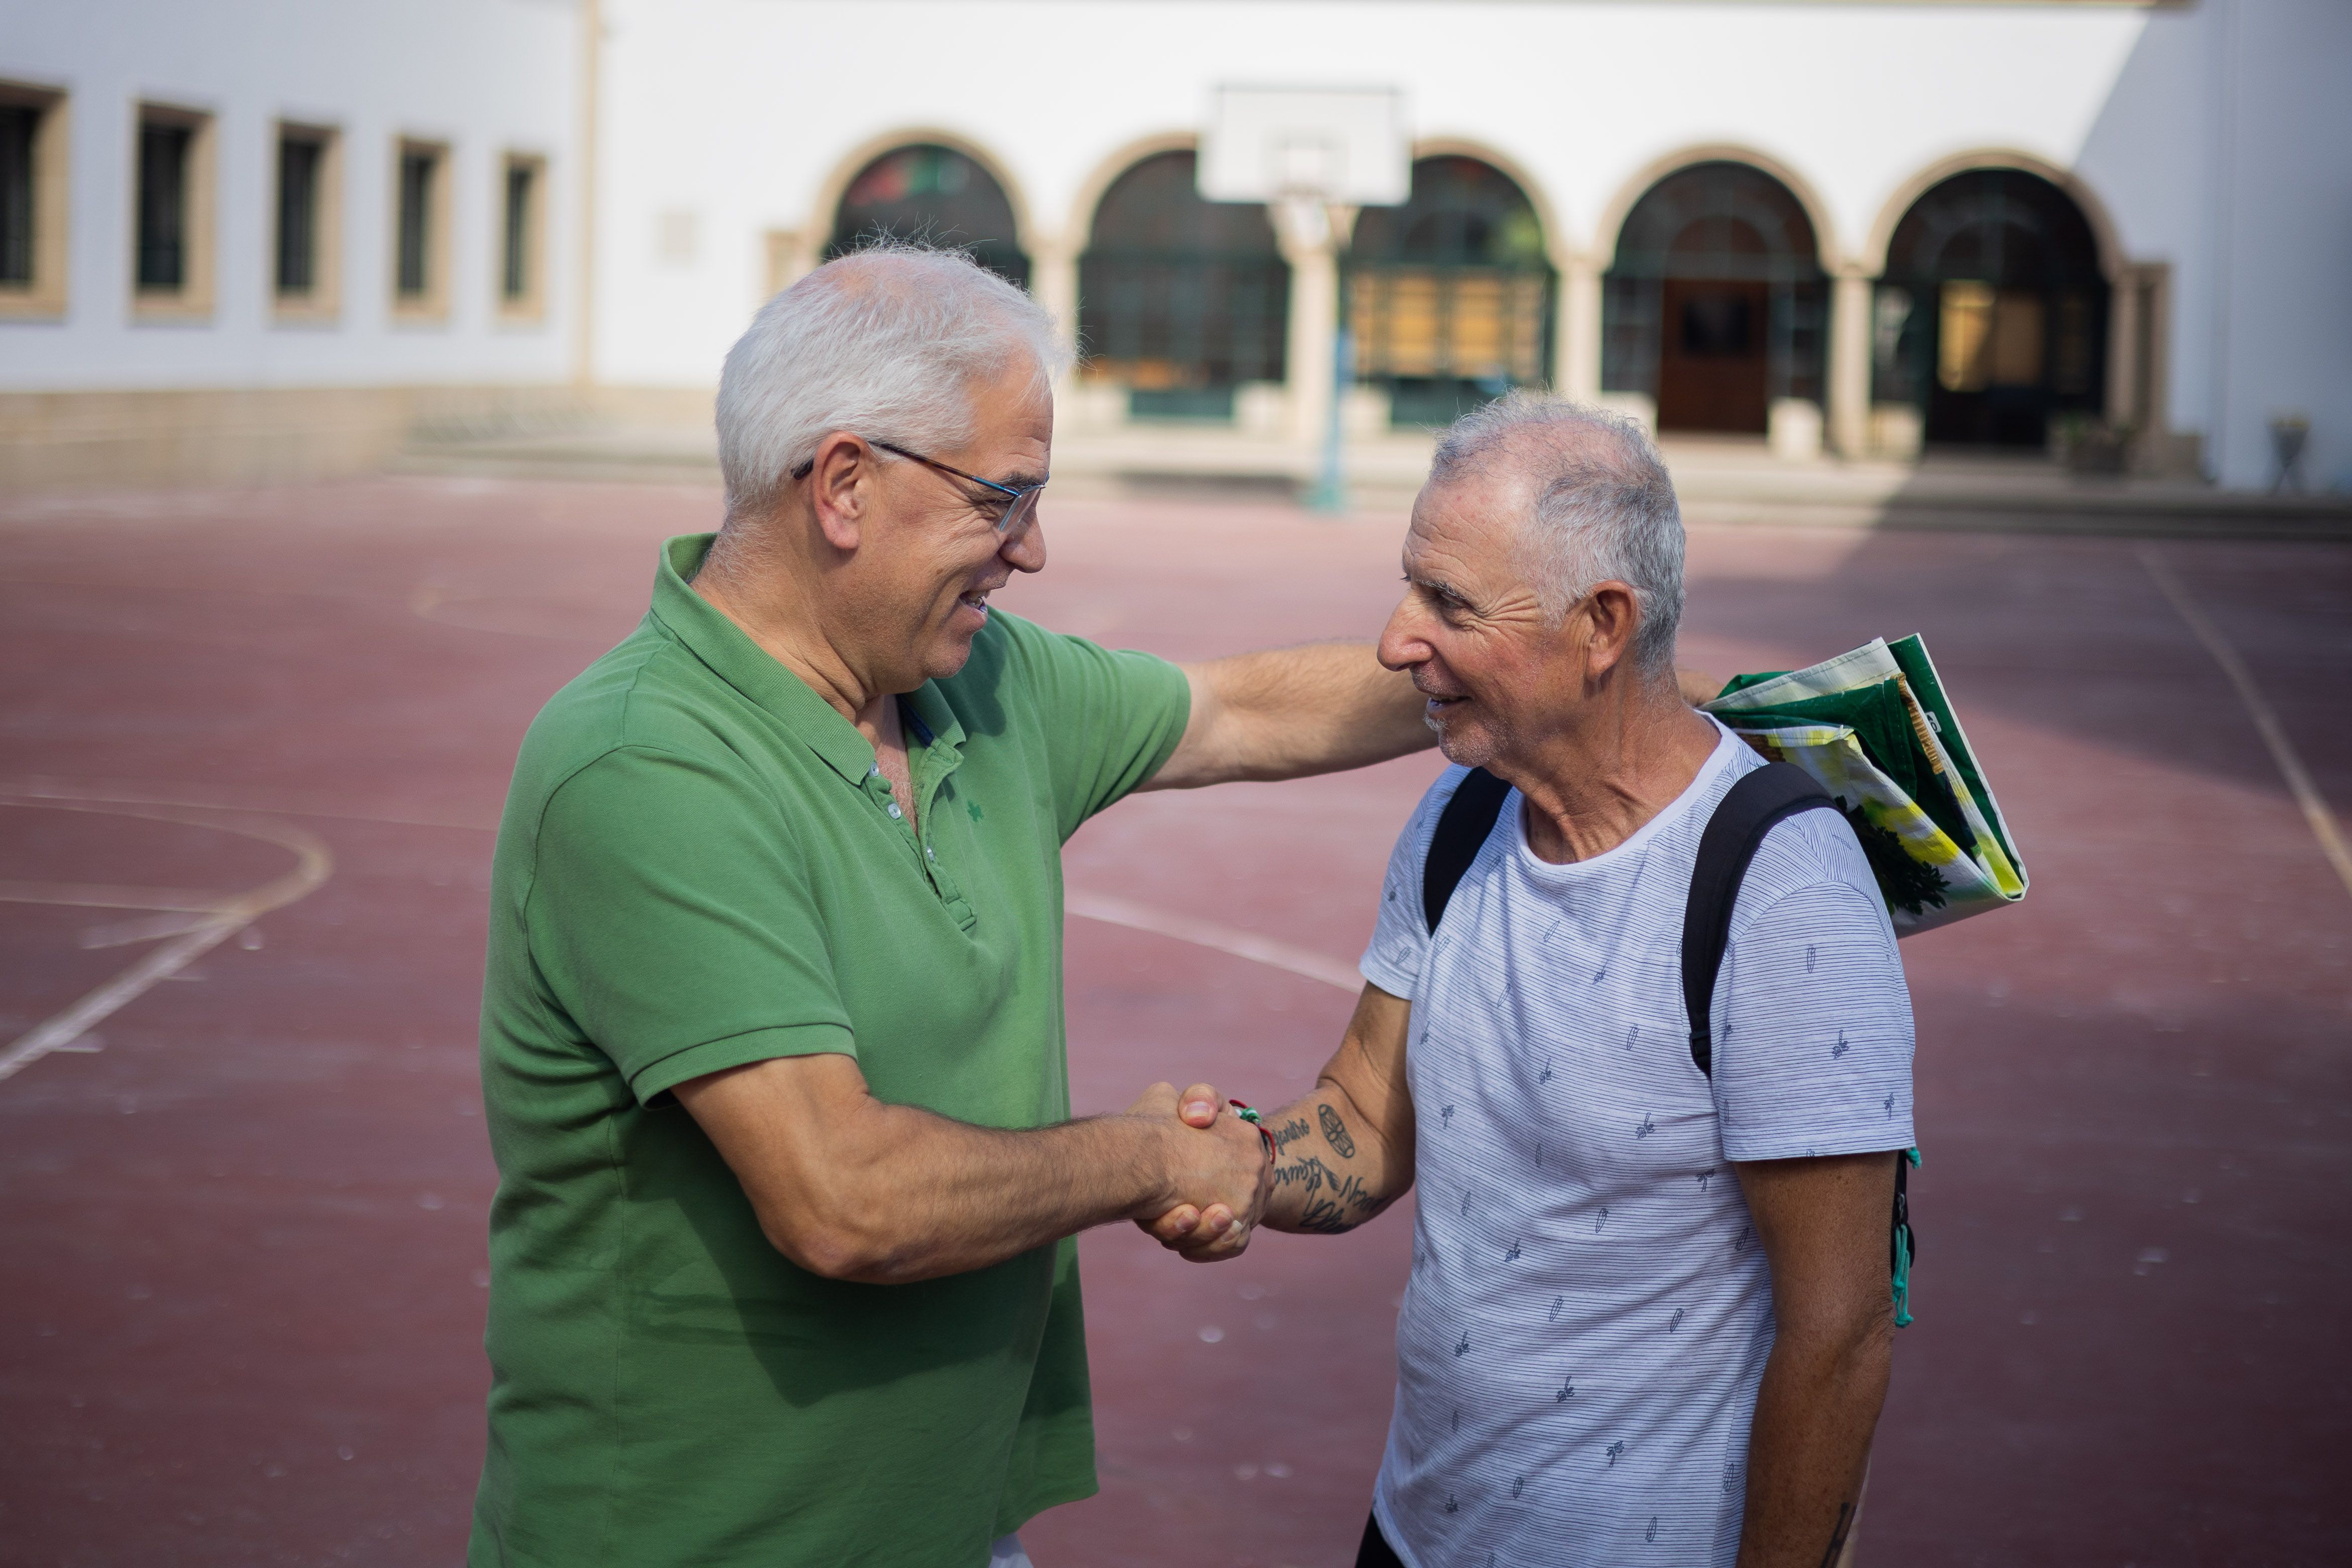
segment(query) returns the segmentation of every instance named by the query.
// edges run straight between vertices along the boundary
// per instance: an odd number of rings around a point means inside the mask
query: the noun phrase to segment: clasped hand
[[[1139,1228],[1189,1261],[1216,1261],[1239,1255],[1246,1247],[1271,1190],[1272,1161],[1258,1126],[1233,1113],[1212,1085],[1196,1083],[1180,1095],[1170,1084],[1155,1083],[1125,1113],[1166,1125],[1168,1191],[1179,1201],[1132,1216]]]

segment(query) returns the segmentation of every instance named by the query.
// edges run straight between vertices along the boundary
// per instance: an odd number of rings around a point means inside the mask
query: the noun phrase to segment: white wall
[[[1579,249],[1614,243],[1595,232],[1606,206],[1654,161],[1700,142],[1741,142],[1789,164],[1827,204],[1836,249],[1857,247],[1903,181],[1946,154],[1996,144],[2072,163],[2148,20],[2140,8],[2103,5],[1410,3],[1339,5],[1311,0],[1144,0],[1074,5],[1054,0],[866,0],[852,5],[790,0],[612,0],[598,319],[601,371],[615,380],[706,384],[759,294],[761,230],[830,224],[811,207],[829,172],[858,144],[898,129],[936,126],[977,141],[1008,164],[1036,226],[1059,232],[1088,172],[1137,138],[1198,128],[1211,88],[1221,82],[1394,84],[1405,89],[1418,135],[1484,141],[1523,169]],[[654,258],[656,214],[671,208],[698,212],[704,241],[695,264],[664,267]]]
[[[68,90],[71,159],[68,313],[61,323],[0,322],[0,389],[43,390],[557,382],[569,374],[581,26],[573,0],[404,0],[398,6],[298,0],[0,0],[0,76]],[[131,307],[136,105],[143,99],[205,110],[216,115],[215,308],[208,322],[134,322]],[[342,132],[341,319],[328,326],[274,325],[271,317],[276,120],[282,117],[337,126]],[[446,323],[394,326],[390,319],[394,141],[405,133],[452,143],[451,311]],[[547,157],[549,309],[541,323],[499,323],[495,298],[501,157],[509,150]]]

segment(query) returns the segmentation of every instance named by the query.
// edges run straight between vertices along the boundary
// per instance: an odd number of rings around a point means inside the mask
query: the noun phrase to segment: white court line
[[[2153,549],[2142,546],[2137,552],[2145,569],[2204,648],[2222,669],[2261,736],[2321,847],[2348,892],[2352,894],[2352,856],[2333,813],[2245,663],[2218,627],[2188,593],[2169,567]]]
[[[170,807],[250,815],[291,816],[469,831],[497,831],[496,818],[487,821],[376,814],[341,810],[314,802],[304,804],[289,800],[249,799],[242,801],[152,793],[138,786],[100,785],[82,787],[40,777],[22,783],[0,782],[0,799],[22,804],[56,801],[95,802]]]
[[[1156,934],[1232,955],[1340,988],[1352,996],[1361,993],[1365,982],[1352,967],[1317,953],[1221,925],[1150,908],[1114,896],[1071,890],[1064,896],[1066,914]]]
[[[180,934],[58,1014],[37,1025],[0,1051],[0,1080],[5,1080],[46,1055],[68,1050],[99,1022],[272,909],[298,901],[326,881],[334,864],[326,845],[304,830],[259,818],[236,821],[192,815],[184,810],[68,799],[53,790],[33,799],[0,791],[0,806],[75,810],[180,823],[263,840],[295,852],[299,862],[289,873],[240,894],[182,895],[171,890],[145,890],[157,894],[206,900],[192,907],[205,915],[194,928]],[[115,903],[104,906],[190,910],[184,902],[142,904]],[[85,899],[63,898],[54,902],[69,904],[89,903]],[[113,894],[135,894],[141,889],[103,889]],[[68,884],[53,890],[65,893],[80,891]]]

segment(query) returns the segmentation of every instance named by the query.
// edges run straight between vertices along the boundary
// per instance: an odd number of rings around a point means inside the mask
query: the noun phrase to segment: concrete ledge
[[[707,389],[579,388],[564,383],[0,392],[0,488],[22,490],[96,486],[236,485],[322,478],[376,472],[397,465],[404,450],[577,436],[619,425],[670,432],[709,432],[712,395]],[[610,441],[572,441],[563,460],[578,463]],[[647,438],[625,433],[620,447],[642,448]]]

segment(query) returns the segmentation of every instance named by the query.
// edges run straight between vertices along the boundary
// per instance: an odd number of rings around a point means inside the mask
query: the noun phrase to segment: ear
[[[1588,678],[1596,685],[1627,662],[1639,624],[1640,615],[1637,596],[1629,584],[1611,579],[1593,587],[1580,611],[1586,622],[1585,641]]]
[[[826,542],[845,553],[857,549],[874,500],[873,488],[877,468],[872,451],[861,438],[845,432],[832,432],[821,440],[810,476],[810,500],[815,521]]]

